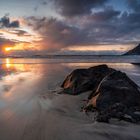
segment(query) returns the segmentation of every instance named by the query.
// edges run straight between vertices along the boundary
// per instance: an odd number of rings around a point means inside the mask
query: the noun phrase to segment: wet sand
[[[63,64],[64,64],[26,65],[3,65],[1,68],[1,72],[0,87],[0,140],[67,140],[94,140],[92,139],[99,140],[136,140],[140,139],[140,125],[121,121],[112,120],[110,124],[103,123],[99,123],[94,121],[94,114],[91,113],[87,115],[80,111],[81,106],[84,104],[82,100],[87,98],[89,93],[84,93],[79,96],[62,95],[58,95],[57,92],[61,83],[66,75],[72,70],[76,68],[80,68],[87,67],[95,64],[90,64],[88,65],[84,64],[76,65],[75,63]],[[140,85],[140,67],[129,64],[109,64],[113,67],[120,69],[124,71],[134,80]]]

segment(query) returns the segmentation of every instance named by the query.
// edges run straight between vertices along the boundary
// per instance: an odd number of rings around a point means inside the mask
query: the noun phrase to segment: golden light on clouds
[[[99,52],[104,51],[121,51],[119,52],[124,51],[126,51],[126,48],[128,48],[128,51],[131,47],[130,43],[129,45],[125,44],[127,45],[122,44],[124,45],[96,45],[90,46],[92,45],[86,46],[72,46],[65,49],[65,50],[70,51],[82,51],[80,52],[89,51],[101,51]]]
[[[31,43],[18,43],[16,44],[12,47],[13,52],[14,51],[19,50],[24,50],[29,49],[30,50],[34,48],[34,45]]]
[[[20,27],[20,29],[11,29],[13,28],[9,29],[10,28],[6,29],[0,29],[0,38],[1,38],[6,42],[4,43],[3,43],[1,47],[2,47],[2,50],[3,54],[11,54],[12,52],[28,50],[36,50],[38,49],[37,42],[41,41],[42,39],[40,35],[29,29],[24,27]]]
[[[40,35],[36,33],[35,32],[30,30],[26,28],[22,28],[17,30],[9,29],[0,29],[0,33],[1,35],[0,36],[6,39],[12,40],[16,40],[18,43],[18,41],[23,42],[27,42],[40,41],[41,39]]]
[[[17,43],[14,45],[3,45],[3,53],[5,54],[9,54],[16,51],[30,50],[35,50],[35,44],[31,43]]]

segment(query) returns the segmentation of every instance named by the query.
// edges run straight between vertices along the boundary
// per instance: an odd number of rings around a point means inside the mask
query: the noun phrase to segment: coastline
[[[113,56],[109,55],[103,56],[104,55],[100,56],[101,55],[97,56],[94,56],[90,55],[92,56],[87,55],[83,56],[84,55],[78,55],[80,56],[75,55],[65,56],[63,55],[59,56],[61,55],[56,56],[58,55],[54,56],[38,57],[8,57],[0,58],[0,63],[3,64],[1,63],[6,63],[7,59],[8,61],[9,59],[10,63],[27,63],[25,62],[30,63],[131,63],[133,64],[140,63],[140,54],[139,56],[135,55],[137,56]]]
[[[61,90],[60,85],[64,79],[66,75],[76,68],[86,68],[90,66],[95,66],[99,64],[95,63],[57,63],[48,63],[42,64],[42,59],[38,64],[35,58],[34,64],[28,64],[29,60],[22,61],[19,59],[20,64],[14,61],[15,64],[11,65],[13,63],[3,64],[2,68],[1,79],[1,84],[2,88],[0,98],[2,104],[0,110],[1,115],[0,116],[1,127],[0,128],[0,138],[3,138],[3,140],[10,140],[12,139],[17,140],[21,139],[28,140],[47,140],[45,139],[54,140],[76,140],[86,140],[84,139],[93,140],[110,140],[114,139],[119,140],[125,140],[140,139],[140,132],[139,134],[140,126],[137,124],[133,124],[128,122],[122,121],[111,120],[110,124],[100,123],[94,120],[94,114],[90,113],[87,115],[81,111],[81,106],[85,104],[84,99],[87,99],[87,97],[90,93],[87,92],[77,96],[61,95],[56,93]],[[109,66],[126,72],[136,83],[140,85],[140,68],[129,63],[110,63]]]

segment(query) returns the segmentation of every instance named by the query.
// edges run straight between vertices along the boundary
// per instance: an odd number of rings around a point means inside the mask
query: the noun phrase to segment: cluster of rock
[[[77,69],[67,76],[62,85],[63,91],[62,93],[73,95],[78,95],[84,92],[89,91],[91,92],[87,100],[87,104],[85,106],[83,110],[87,112],[88,111],[97,111],[98,113],[96,120],[102,122],[108,122],[112,118],[117,118],[121,120],[124,120],[132,122],[139,122],[140,120],[140,114],[138,114],[138,111],[140,111],[140,93],[138,85],[133,82],[126,74],[120,71],[110,68],[106,65],[101,65],[93,67],[86,69]]]

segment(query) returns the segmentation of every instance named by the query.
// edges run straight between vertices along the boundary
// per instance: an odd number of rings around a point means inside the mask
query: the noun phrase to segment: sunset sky
[[[26,55],[25,56],[37,54],[121,54],[134,47],[140,42],[140,0],[0,0],[0,54]]]

